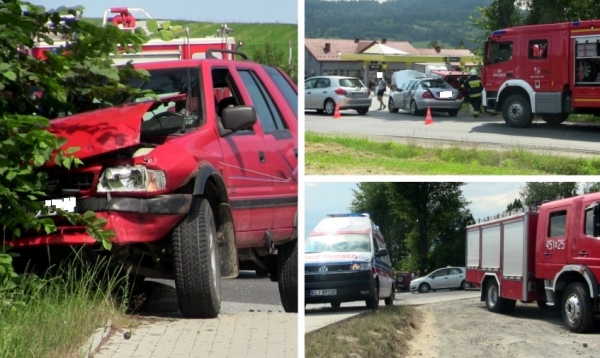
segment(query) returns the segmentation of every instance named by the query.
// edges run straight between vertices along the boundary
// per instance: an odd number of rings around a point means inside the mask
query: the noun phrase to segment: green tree
[[[597,18],[600,11],[600,3],[596,0],[518,0],[517,4],[521,7],[528,9],[528,13],[525,20],[526,24],[541,24],[582,20],[588,20]]]
[[[483,43],[492,32],[496,30],[510,27],[517,26],[523,23],[523,18],[514,1],[515,0],[493,0],[488,7],[476,7],[474,11],[477,15],[469,17],[469,23],[473,28],[483,30],[475,32],[480,36],[471,38],[471,40],[479,45],[479,47],[475,52],[481,55]]]
[[[596,182],[590,183],[592,182],[587,182],[589,183],[584,183],[582,187],[582,193],[585,194],[597,192],[600,192],[600,183]]]
[[[254,49],[254,61],[263,64],[280,68],[286,72],[295,83],[298,83],[297,78],[297,69],[296,65],[297,61],[289,61],[289,58],[285,56],[285,53],[282,48],[279,48],[275,45],[270,43],[266,43],[262,46],[256,46]]]
[[[578,184],[574,182],[545,182],[541,183],[537,182],[529,182],[520,188],[520,197],[522,200],[523,205],[528,206],[538,205],[545,201],[549,201],[576,196],[578,195]]]
[[[99,27],[80,21],[70,21],[61,26],[60,13],[78,14],[79,8],[68,9],[47,13],[44,8],[24,3],[18,0],[6,0],[0,3],[0,110],[0,227],[3,241],[0,247],[0,291],[14,286],[16,276],[11,267],[12,258],[6,242],[19,237],[27,230],[41,231],[50,233],[57,229],[51,219],[37,217],[35,213],[45,210],[40,200],[45,194],[47,176],[41,168],[46,164],[68,167],[82,163],[72,155],[78,148],[64,148],[66,141],[53,135],[47,131],[51,119],[62,115],[86,111],[98,107],[109,106],[131,96],[144,94],[129,88],[126,84],[133,77],[143,78],[145,74],[133,70],[131,66],[113,67],[109,54],[119,52],[119,44],[129,44],[131,50],[138,49],[145,39],[142,34],[122,31],[113,26]],[[109,249],[114,232],[102,230],[106,222],[89,212],[83,215],[60,213],[72,223],[85,224],[89,233]],[[61,37],[69,39],[68,47],[56,53],[46,52],[44,60],[27,55],[23,50],[33,48],[37,38],[52,44],[52,37]]]
[[[507,211],[509,211],[520,208],[523,208],[523,204],[522,201],[518,198],[516,198],[513,202],[508,204],[506,210]]]

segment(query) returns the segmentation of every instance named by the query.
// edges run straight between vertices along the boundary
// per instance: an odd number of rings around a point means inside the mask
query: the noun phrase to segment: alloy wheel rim
[[[570,323],[575,324],[580,318],[581,314],[580,303],[578,297],[574,294],[573,294],[569,296],[565,302],[565,311],[567,318],[568,319]]]

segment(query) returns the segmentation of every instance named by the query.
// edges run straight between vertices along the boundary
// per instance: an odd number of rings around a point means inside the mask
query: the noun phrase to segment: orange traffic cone
[[[337,119],[341,118],[340,109],[339,111],[339,106],[337,105],[336,104],[333,118],[336,119]]]
[[[425,125],[432,124],[434,123],[432,117],[430,109],[430,107],[428,107],[425,121]]]

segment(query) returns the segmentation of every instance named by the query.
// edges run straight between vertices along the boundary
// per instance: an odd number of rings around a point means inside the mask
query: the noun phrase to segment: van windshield
[[[363,234],[330,234],[332,235],[313,236],[306,239],[305,244],[305,253],[336,252],[370,252],[370,236]]]

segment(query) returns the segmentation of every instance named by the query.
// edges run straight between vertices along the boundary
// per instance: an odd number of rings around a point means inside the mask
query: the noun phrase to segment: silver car
[[[441,79],[435,78],[416,78],[403,83],[401,86],[391,93],[388,103],[388,108],[390,112],[395,113],[400,109],[409,109],[411,114],[416,115],[422,114],[428,107],[432,110],[448,112],[449,116],[456,116],[463,103],[463,98],[459,90],[453,87],[448,83]]]
[[[435,291],[439,289],[466,289],[470,288],[470,283],[466,282],[466,267],[447,267],[436,270],[427,275],[415,279],[410,282],[410,291],[413,292],[417,291],[425,294],[431,290]]]
[[[353,109],[362,115],[366,114],[371,106],[372,100],[370,91],[359,78],[336,76],[320,76],[309,78],[305,80],[305,109],[316,109],[319,114],[324,112],[328,115],[334,115],[336,106],[340,109]]]

